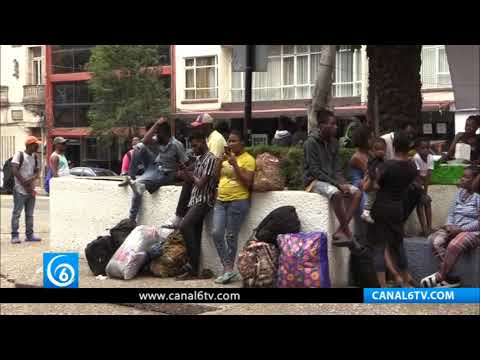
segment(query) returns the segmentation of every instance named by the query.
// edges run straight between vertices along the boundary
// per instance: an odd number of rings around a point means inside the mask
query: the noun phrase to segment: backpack
[[[363,288],[375,288],[380,287],[376,273],[374,265],[373,257],[369,248],[360,244],[356,238],[354,238],[353,246],[350,250],[350,264],[352,281],[352,285]]]
[[[238,270],[243,280],[243,286],[245,287],[270,288],[275,286],[277,273],[279,252],[276,246],[272,244],[253,240],[251,240],[239,254],[237,264]]]
[[[276,245],[276,239],[279,234],[298,233],[300,230],[301,225],[295,207],[291,206],[283,206],[274,210],[267,215],[254,230],[256,240],[269,243]]]
[[[100,236],[88,244],[85,249],[85,254],[89,267],[95,276],[100,275],[106,275],[106,267],[110,260],[113,256],[118,247],[116,247],[112,240],[111,236]]]
[[[122,220],[109,231],[112,239],[112,241],[116,248],[115,250],[122,245],[125,240],[128,236],[133,230],[137,226],[136,221],[127,218]]]
[[[14,174],[13,176],[12,168],[12,164],[13,156],[8,159],[5,162],[2,169],[3,169],[4,177],[3,188],[8,191],[12,192],[15,185]],[[24,159],[24,155],[23,151],[20,151],[20,156],[19,169],[22,167]],[[38,167],[38,159],[36,155],[37,154],[34,154],[35,164],[35,171]]]
[[[179,230],[174,230],[166,239],[162,245],[161,254],[160,256],[152,260],[150,264],[150,270],[155,276],[163,278],[168,277],[173,277],[179,275],[182,271],[184,266],[187,262],[187,251],[182,234]]]

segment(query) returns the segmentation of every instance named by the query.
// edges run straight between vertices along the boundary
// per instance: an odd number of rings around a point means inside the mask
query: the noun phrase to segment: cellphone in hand
[[[224,149],[225,154],[230,154],[231,150],[229,146],[225,146]]]

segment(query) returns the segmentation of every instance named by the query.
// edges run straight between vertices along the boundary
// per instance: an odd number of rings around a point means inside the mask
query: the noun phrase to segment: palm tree
[[[422,103],[420,70],[421,64],[421,45],[410,45],[406,46],[398,45],[385,46],[381,45],[367,45],[367,55],[369,59],[369,73],[368,106],[367,117],[374,122],[376,134],[392,130],[402,121],[409,120],[418,123],[421,116]]]

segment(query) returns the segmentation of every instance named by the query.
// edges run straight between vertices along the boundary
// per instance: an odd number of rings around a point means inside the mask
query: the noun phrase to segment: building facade
[[[24,142],[27,135],[36,136],[44,142],[45,138],[44,134],[45,94],[45,45],[0,45],[0,132],[1,136],[0,147],[0,166],[17,151],[25,148]],[[39,148],[43,155],[44,147]]]
[[[227,120],[235,128],[242,129],[244,86],[244,73],[232,71],[233,46],[220,45],[175,45],[172,52],[173,58],[172,87],[175,91],[172,97],[172,110],[176,118],[189,121],[193,119],[201,112],[208,112],[217,119]],[[320,45],[269,45],[267,72],[253,73],[252,108],[252,123],[247,125],[252,134],[266,134],[271,140],[280,115],[305,122],[307,114],[307,107],[312,95],[317,73],[320,67]],[[423,134],[436,139],[447,138],[454,129],[454,116],[451,110],[453,103],[453,94],[444,45],[424,45],[422,52],[423,112],[422,116]],[[349,46],[340,46],[337,51],[332,90],[334,111],[343,125],[349,122],[353,117],[364,118],[367,110],[368,62],[365,45],[356,50]],[[437,128],[436,123],[442,124]]]
[[[121,160],[126,149],[124,142],[114,141],[110,148],[100,147],[97,138],[93,135],[88,123],[88,111],[93,99],[88,87],[88,82],[91,78],[91,74],[86,70],[94,45],[46,45],[46,117],[47,139],[47,153],[51,154],[53,150],[53,139],[57,136],[61,136],[69,140],[69,144],[66,157],[72,162],[72,166],[92,166],[111,169],[119,174]],[[170,66],[164,66],[161,74],[170,75]]]

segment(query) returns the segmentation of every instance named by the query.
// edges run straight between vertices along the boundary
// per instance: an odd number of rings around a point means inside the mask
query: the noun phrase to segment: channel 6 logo
[[[78,288],[79,253],[43,253],[43,278],[44,288]]]

